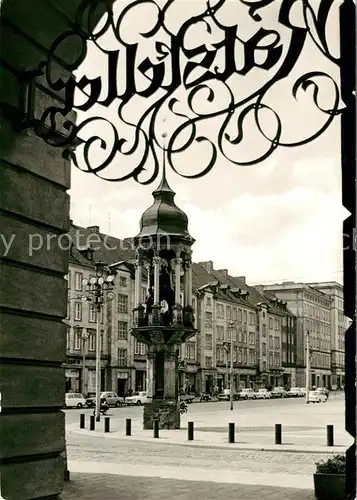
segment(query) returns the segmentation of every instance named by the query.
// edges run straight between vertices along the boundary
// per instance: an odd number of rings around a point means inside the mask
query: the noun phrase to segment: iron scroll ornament
[[[341,113],[339,88],[332,76],[323,71],[311,71],[299,76],[292,88],[292,95],[297,100],[300,92],[312,87],[313,103],[325,118],[320,128],[308,137],[290,143],[283,139],[283,119],[265,100],[274,86],[288,77],[296,65],[307,41],[311,39],[323,56],[338,67],[340,61],[332,55],[328,45],[326,31],[327,20],[335,0],[321,0],[316,10],[317,0],[237,0],[246,8],[247,14],[257,25],[257,32],[247,40],[240,39],[238,24],[224,25],[220,19],[220,12],[225,6],[227,0],[217,0],[213,6],[209,0],[202,5],[202,12],[188,19],[174,32],[169,29],[167,20],[177,0],[167,0],[161,8],[155,0],[136,0],[127,5],[116,20],[111,3],[104,0],[106,13],[98,28],[92,28],[99,2],[95,0],[84,0],[77,10],[73,27],[57,38],[51,46],[47,60],[42,62],[37,69],[28,73],[28,83],[34,87],[38,78],[44,78],[51,92],[65,94],[61,105],[48,107],[39,118],[29,120],[24,126],[30,126],[50,145],[63,148],[65,156],[71,159],[78,168],[106,180],[121,181],[131,178],[142,184],[149,184],[157,178],[159,171],[159,152],[164,148],[167,153],[167,163],[175,172],[187,178],[203,177],[213,168],[219,154],[236,165],[254,165],[267,159],[278,147],[297,147],[312,141],[327,129],[337,115]],[[157,10],[155,20],[150,30],[139,34],[143,40],[154,42],[156,53],[156,62],[148,57],[138,60],[139,44],[125,41],[121,28],[129,15],[138,14],[143,7]],[[258,156],[244,161],[231,157],[226,146],[237,147],[243,142],[247,117],[252,117],[259,133],[267,142],[267,149]],[[102,77],[90,78],[86,76],[76,79],[71,73],[86,59],[89,40],[107,58],[108,72],[105,85]],[[179,172],[174,157],[190,148],[195,143],[203,143],[210,148],[209,159],[197,174],[185,175]],[[268,71],[273,69],[276,73],[257,90],[239,100],[229,83],[234,75],[246,75],[256,69]],[[81,45],[76,60],[65,65],[69,75],[67,79],[54,77],[54,63],[58,61],[61,46],[74,40]],[[189,30],[203,23],[208,36],[214,28],[222,33],[221,41],[190,48],[186,44],[186,36]],[[114,102],[119,123],[132,132],[130,140],[120,125],[100,115],[77,122],[69,116],[74,111],[87,112],[97,105],[108,109]],[[278,23],[291,34],[289,44],[284,46],[280,34],[274,30],[267,30],[261,26],[264,10],[274,3],[278,5]],[[164,146],[157,131],[161,112],[170,113],[181,122],[169,137]],[[115,168],[120,172],[125,158],[139,153],[140,158],[135,168],[129,173],[106,177],[105,172],[115,159]],[[138,121],[130,121],[125,112],[136,97],[151,102]],[[327,108],[318,103],[321,78],[331,82],[334,94],[332,104]],[[221,119],[215,141],[200,132],[200,125],[210,119]],[[263,110],[275,119],[275,130],[270,137],[264,129],[261,118]],[[120,48],[112,51],[101,45],[101,39],[109,34],[114,37]],[[97,164],[93,164],[92,147],[99,147],[107,156]],[[119,90],[123,83],[117,77],[125,59],[126,70],[124,90]],[[293,12],[296,7],[301,9],[303,25],[293,21]],[[135,77],[139,74],[148,80],[148,86],[140,90]],[[237,43],[243,55],[243,61],[238,68],[235,53]],[[222,68],[215,64],[218,51],[224,52],[224,63]],[[203,112],[196,103],[203,101],[215,109]],[[100,131],[106,127],[111,130],[111,137],[101,137]],[[264,62],[256,62],[256,52],[265,53]],[[226,95],[224,106],[216,105],[218,96]],[[80,91],[83,103],[76,104],[75,93]],[[154,39],[160,34],[170,41],[166,43]],[[227,130],[235,123],[235,136]],[[153,167],[148,173],[148,164],[151,159]],[[179,109],[184,102],[186,113]],[[186,64],[182,66],[182,57],[186,57]],[[178,97],[179,91],[185,98]],[[201,76],[195,76],[197,69]]]

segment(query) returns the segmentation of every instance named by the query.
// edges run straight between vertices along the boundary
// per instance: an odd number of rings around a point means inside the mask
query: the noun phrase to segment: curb
[[[276,452],[283,452],[307,454],[333,454],[348,450],[348,446],[336,445],[332,447],[291,447],[291,445],[267,445],[251,444],[251,445],[235,443],[229,444],[204,443],[185,441],[187,442],[182,442],[170,441],[165,438],[150,438],[119,435],[115,436],[113,432],[108,435],[102,432],[92,431],[83,432],[79,430],[71,430],[70,432],[77,433],[75,434],[97,437],[101,437],[105,439],[114,439],[124,441],[129,441],[145,443],[159,443],[168,445],[172,445],[184,447],[208,449],[219,449],[223,450],[232,449],[247,451]]]

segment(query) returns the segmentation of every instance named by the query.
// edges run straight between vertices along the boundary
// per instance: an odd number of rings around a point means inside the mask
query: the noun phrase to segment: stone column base
[[[162,429],[172,430],[175,429],[180,429],[180,419],[179,402],[172,400],[165,399],[161,400],[154,400],[151,402],[144,405],[143,414],[143,430],[153,429],[153,421],[158,418],[159,421],[159,428]]]

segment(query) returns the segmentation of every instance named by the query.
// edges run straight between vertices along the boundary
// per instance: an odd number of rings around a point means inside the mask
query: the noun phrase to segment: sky
[[[246,276],[248,283],[271,283],[289,280],[300,281],[317,281],[334,280],[342,283],[342,222],[348,215],[341,202],[340,130],[338,117],[322,136],[307,145],[294,148],[279,148],[266,160],[254,166],[238,166],[219,155],[216,164],[209,174],[199,179],[185,179],[168,168],[167,174],[168,182],[176,193],[175,203],[188,214],[190,234],[196,239],[193,249],[194,262],[212,260],[216,269],[228,269],[233,276]],[[113,182],[103,180],[72,166],[71,219],[80,226],[97,225],[101,231],[121,238],[135,236],[139,231],[139,223],[142,212],[152,204],[152,193],[160,179],[145,187],[132,180]],[[312,104],[312,91],[300,92],[298,102],[292,98],[291,87],[298,77],[309,71],[326,70],[338,80],[337,68],[310,43],[306,47],[291,76],[271,91],[269,103],[282,119],[284,138],[287,142],[301,137],[319,128],[324,117]],[[228,155],[236,159],[248,159],[267,144],[249,120],[244,133],[245,143],[243,149],[231,148]],[[243,97],[274,74],[274,69],[269,73],[257,68],[246,75],[232,78],[231,87]],[[194,148],[185,152],[175,165],[185,174],[200,171],[207,158],[206,150]],[[242,39],[247,39],[257,32],[256,22],[249,22],[246,10],[237,12],[237,3],[228,1],[222,13],[222,20],[246,17]],[[106,65],[100,54],[92,49],[78,74],[93,75],[106,73]],[[200,9],[200,1],[189,3],[181,0],[172,15],[178,24]],[[328,23],[331,50],[338,56],[336,10],[334,10]],[[217,97],[209,104],[202,95],[199,106],[224,107],[225,92],[218,89]],[[276,11],[267,9],[262,25],[267,29],[277,29]],[[213,119],[203,123],[203,130],[215,143],[218,120]],[[157,128],[164,127],[169,137],[177,124],[166,108],[162,115],[167,120]],[[321,87],[320,102],[327,107],[331,106],[331,87],[328,83]],[[110,172],[117,172],[126,161],[124,169],[135,166],[129,159],[114,158]],[[202,28],[194,30],[188,43],[195,47],[205,34]],[[106,109],[103,115],[120,127],[115,109]],[[131,117],[140,112],[143,103],[143,98],[130,109]],[[150,10],[140,20],[138,31],[150,20]],[[274,130],[274,121],[266,115],[265,127]],[[289,40],[289,32],[282,30],[281,35],[286,47]],[[139,38],[130,25],[127,36],[135,40]],[[301,13],[295,11],[297,23],[301,22]],[[179,96],[184,98],[185,93],[179,88]],[[242,54],[238,46],[237,61]]]

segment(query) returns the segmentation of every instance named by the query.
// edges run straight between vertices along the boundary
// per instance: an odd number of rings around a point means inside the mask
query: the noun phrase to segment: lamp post
[[[310,402],[309,401],[310,378],[310,342],[309,331],[307,331],[306,338],[306,403]]]
[[[82,345],[82,384],[81,391],[84,396],[85,396],[86,392],[86,379],[85,375],[86,375],[85,369],[86,359],[86,341],[88,338],[88,334],[83,328],[81,333]]]
[[[228,326],[230,333],[230,341],[226,342],[224,342],[224,346],[226,350],[227,354],[227,359],[228,357],[228,350],[230,353],[230,364],[229,368],[230,392],[230,410],[233,410],[234,406],[233,397],[234,396],[233,389],[233,374],[234,376],[233,369],[233,338],[234,322],[230,321],[228,325]],[[227,366],[228,368],[228,364],[227,362]]]
[[[114,285],[114,276],[109,275],[104,279],[105,268],[105,264],[101,262],[96,262],[95,264],[96,276],[88,280],[83,280],[83,285],[85,288],[85,293],[82,297],[82,300],[91,302],[95,305],[96,313],[96,407],[95,405],[96,421],[100,422],[100,404],[101,382],[101,355],[100,321],[101,313],[106,299],[109,300],[113,300],[115,294],[112,292]]]

